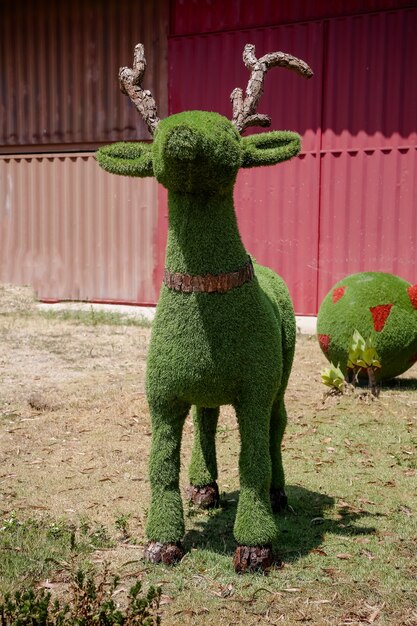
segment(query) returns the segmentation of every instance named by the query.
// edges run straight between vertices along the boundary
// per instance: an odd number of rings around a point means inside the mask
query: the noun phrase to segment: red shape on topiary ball
[[[346,288],[345,286],[341,286],[336,288],[335,288],[332,293],[332,297],[333,303],[336,303],[344,295]]]
[[[319,334],[318,336],[318,340],[322,351],[326,353],[328,351],[330,340],[330,336],[325,334]]]
[[[417,284],[415,285],[413,285],[408,288],[408,293],[410,301],[414,309],[417,309]]]
[[[370,311],[372,315],[374,327],[375,331],[379,332],[383,329],[390,312],[393,305],[391,304],[384,304],[386,305],[381,305],[373,307],[370,307]]]

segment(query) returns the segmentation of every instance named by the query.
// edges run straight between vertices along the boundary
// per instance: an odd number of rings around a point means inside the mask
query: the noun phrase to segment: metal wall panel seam
[[[238,20],[236,20],[236,26],[211,30],[195,31],[185,31],[178,33],[174,32],[174,28],[170,26],[169,38],[177,38],[193,36],[199,37],[209,36],[215,34],[225,34],[241,30],[257,30],[266,28],[304,24],[318,22],[355,17],[378,14],[382,12],[387,13],[407,9],[412,9],[417,7],[417,3],[411,2],[398,3],[394,6],[390,6],[387,8],[383,6],[354,12],[347,10],[342,13],[334,12],[334,1],[331,1],[331,8],[328,13],[309,18],[303,17],[297,20],[277,21],[270,22],[268,17],[268,23],[262,24],[243,24]],[[177,6],[179,0],[171,0],[171,5]],[[220,2],[224,6],[224,0]]]

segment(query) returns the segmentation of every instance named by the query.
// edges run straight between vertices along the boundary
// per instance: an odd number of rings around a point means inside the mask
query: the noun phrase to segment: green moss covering
[[[195,430],[194,446],[189,472],[191,483],[202,487],[217,479],[215,436],[220,405],[230,404],[235,407],[241,436],[240,473],[240,496],[234,531],[236,540],[242,545],[259,546],[273,543],[277,537],[277,527],[270,505],[270,487],[284,488],[284,474],[281,456],[281,442],[286,423],[284,395],[293,359],[296,327],[292,304],[285,283],[271,270],[254,263],[255,279],[225,293],[181,293],[162,286],[153,327],[147,366],[146,389],[151,414],[153,435],[150,461],[151,503],[146,530],[148,539],[165,543],[180,541],[184,532],[183,512],[179,488],[180,444],[184,420],[192,405]],[[104,168],[115,173],[148,176],[152,169],[158,181],[168,189],[169,219],[166,265],[170,272],[181,272],[193,275],[217,274],[236,271],[247,263],[247,253],[240,238],[233,203],[233,187],[239,168],[278,163],[299,153],[300,137],[292,132],[274,132],[242,138],[229,120],[215,113],[194,111],[174,115],[160,122],[154,136],[151,161],[147,147],[126,148],[125,159],[123,144],[99,150],[98,161]],[[131,159],[132,167],[124,164]]]
[[[301,147],[300,137],[296,134],[290,131],[273,131],[265,133],[256,134],[243,138],[244,152],[242,166],[246,168],[262,165],[272,165],[288,159],[298,154]]]
[[[381,380],[388,380],[404,372],[415,362],[417,355],[417,290],[406,281],[396,276],[380,272],[365,272],[348,276],[335,284],[324,299],[320,307],[317,323],[317,331],[319,342],[326,357],[336,365],[340,364],[342,371],[346,374],[349,345],[355,328],[366,339],[372,336],[382,366],[376,376]]]
[[[141,143],[120,142],[108,145],[101,148],[97,151],[96,157],[101,167],[108,172],[120,175],[142,177],[153,176],[152,159],[152,148],[151,144]]]
[[[215,439],[219,413],[219,407],[213,408],[204,408],[193,406],[194,442],[193,451],[189,469],[189,478],[191,485],[201,487],[209,484],[218,479],[215,443]]]

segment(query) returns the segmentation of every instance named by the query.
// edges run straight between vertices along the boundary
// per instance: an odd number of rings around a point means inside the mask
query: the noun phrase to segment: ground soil
[[[30,289],[2,286],[0,291],[0,515],[4,517],[15,511],[19,518],[48,517],[78,524],[84,519],[115,529],[115,521],[124,516],[129,517],[129,533],[136,541],[119,541],[116,547],[93,556],[98,562],[110,560],[115,568],[121,563],[139,561],[143,556],[144,527],[149,497],[147,469],[151,427],[144,389],[145,364],[150,335],[150,328],[124,325],[91,325],[47,317],[37,312],[35,298]],[[314,337],[298,335],[294,367],[286,396],[290,424],[300,424],[303,435],[309,435],[312,427],[302,421],[306,415],[319,415],[325,406],[328,421],[332,419],[332,402],[337,406],[338,399],[330,397],[323,401],[324,388],[319,373],[328,365]],[[218,436],[221,490],[232,494],[238,491],[238,446],[234,411],[225,406],[221,413]],[[185,426],[182,449],[181,486],[185,495],[187,484],[187,468],[192,441],[192,424],[189,418]],[[401,400],[409,413],[415,410],[414,392],[402,394]],[[292,441],[299,433],[286,436],[287,458],[292,454]],[[417,379],[416,364],[399,379]],[[386,391],[384,402],[390,402],[390,392]]]
[[[55,516],[78,517],[86,513],[105,523],[118,514],[132,513],[140,491],[141,499],[148,496],[147,460],[150,435],[150,422],[144,390],[145,364],[151,329],[132,326],[85,325],[37,315],[34,297],[30,289],[3,287],[0,293],[0,377],[0,435],[1,479],[4,489],[0,501],[0,509],[3,514],[12,510],[23,511],[44,510]],[[320,382],[320,370],[327,364],[315,342],[308,337],[300,338],[297,348],[297,368],[290,383],[287,396],[289,405],[297,399],[297,412],[301,411],[304,401],[320,403],[324,391]],[[219,427],[236,428],[233,411],[225,407]],[[192,425],[189,420],[186,424],[184,446],[185,464],[189,448]],[[134,517],[139,530],[143,528],[143,512],[137,510]],[[316,378],[311,385],[311,371]],[[238,471],[234,458],[234,475]]]

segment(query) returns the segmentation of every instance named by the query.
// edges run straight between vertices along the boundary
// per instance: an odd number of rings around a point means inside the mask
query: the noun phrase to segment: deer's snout
[[[164,151],[167,158],[185,162],[193,161],[197,156],[199,145],[199,140],[198,133],[192,129],[186,126],[179,126],[172,129],[166,142]]]
[[[175,114],[161,121],[155,134],[152,150],[153,154],[152,167],[157,180],[171,192],[203,194],[229,190],[234,182],[242,160],[239,134],[230,121],[216,113],[203,111],[192,111]]]

